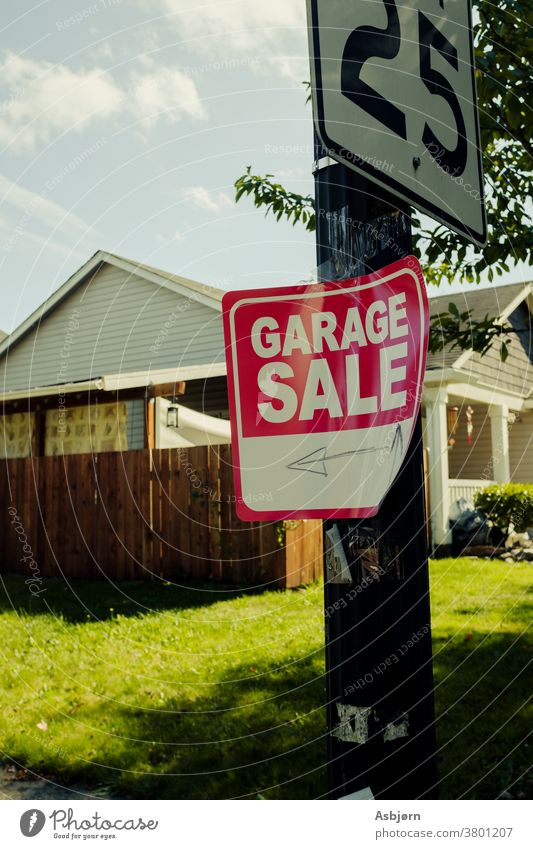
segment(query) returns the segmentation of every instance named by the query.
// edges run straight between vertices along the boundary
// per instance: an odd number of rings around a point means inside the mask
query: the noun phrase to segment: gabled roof
[[[112,253],[99,251],[98,253],[103,254],[108,258],[103,260],[110,264],[126,268],[133,273],[150,280],[156,277],[176,284],[176,286],[186,289],[188,294],[195,293],[200,302],[205,303],[204,298],[220,303],[224,294],[224,290],[191,280],[183,277],[147,264],[128,259]],[[214,306],[210,302],[208,306]]]
[[[219,312],[221,311],[222,290],[137,262],[100,249],[20,325],[8,336],[0,337],[0,357],[6,353],[16,342],[28,333],[90,276],[96,273],[103,264],[111,265],[163,287],[169,289],[179,295],[193,299]]]
[[[533,288],[531,283],[519,283],[490,287],[481,289],[465,288],[459,292],[435,296],[430,298],[430,311],[432,316],[440,312],[447,311],[449,302],[455,303],[461,311],[470,310],[473,318],[482,319],[487,313],[491,316],[502,316],[512,311],[516,305],[526,298]]]
[[[54,293],[8,336],[0,331],[0,357],[29,332],[74,291],[105,264],[111,265],[121,269],[129,274],[139,276],[176,294],[190,298],[221,313],[221,303],[224,291],[171,273],[147,264],[138,262],[107,251],[99,250]],[[473,317],[480,319],[487,315],[496,316],[503,322],[526,298],[533,313],[533,283],[519,283],[478,289],[466,288],[457,293],[440,295],[430,298],[430,311],[432,316],[447,311],[450,302],[454,302],[461,311],[471,310]],[[448,348],[436,354],[429,354],[427,360],[427,370],[462,366],[473,353]]]
[[[533,294],[533,283],[517,283],[490,287],[479,289],[465,288],[459,292],[436,296],[430,298],[430,313],[432,317],[442,312],[447,312],[450,302],[455,303],[461,313],[470,309],[472,318],[480,320],[487,316],[496,317],[502,322],[523,302]],[[462,364],[471,356],[472,352],[464,352],[457,348],[451,350],[447,348],[435,354],[428,354],[427,361],[427,369],[444,368],[454,367],[460,359]]]

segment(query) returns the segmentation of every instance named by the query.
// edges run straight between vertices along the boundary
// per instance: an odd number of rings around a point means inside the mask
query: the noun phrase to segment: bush
[[[520,533],[533,526],[533,484],[519,484],[509,483],[491,485],[476,493],[474,499],[475,507],[487,515],[498,528],[507,536],[512,525],[515,531]]]

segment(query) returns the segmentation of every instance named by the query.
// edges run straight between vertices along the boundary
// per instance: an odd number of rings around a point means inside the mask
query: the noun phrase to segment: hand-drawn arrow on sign
[[[287,465],[287,468],[296,471],[306,471],[328,477],[328,470],[326,463],[343,457],[373,453],[386,450],[386,446],[380,447],[372,447],[343,452],[327,456],[327,447],[317,449],[301,458]],[[403,438],[400,424],[398,424],[395,431],[393,439],[388,451],[389,456],[395,449],[399,449],[401,455],[403,448]],[[392,463],[391,470],[391,474],[394,465]]]

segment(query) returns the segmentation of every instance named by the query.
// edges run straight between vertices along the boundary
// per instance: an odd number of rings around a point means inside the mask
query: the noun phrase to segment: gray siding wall
[[[514,338],[509,347],[509,356],[505,363],[501,362],[498,343],[482,357],[478,354],[474,354],[466,361],[464,368],[474,374],[489,386],[499,388],[502,392],[509,391],[518,392],[523,396],[527,396],[533,384],[533,369],[529,358],[518,340]]]
[[[224,348],[221,313],[188,298],[179,296],[162,287],[109,265],[104,265],[92,278],[85,282],[20,342],[0,362],[0,387],[5,390],[23,389],[100,377],[107,374],[201,364],[224,361]]]

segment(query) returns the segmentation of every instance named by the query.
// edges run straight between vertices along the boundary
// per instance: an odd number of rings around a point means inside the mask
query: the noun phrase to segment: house
[[[0,343],[0,398],[4,404],[0,423],[0,457],[21,457],[202,444],[202,436],[214,428],[218,442],[229,442],[229,426],[218,421],[210,424],[209,417],[228,416],[221,310],[222,291],[100,250],[9,336]],[[183,438],[163,421],[169,406],[178,397],[190,410],[207,414],[207,418],[188,416]],[[209,393],[204,393],[205,380],[209,381]]]
[[[293,587],[316,579],[322,571],[320,522],[287,529],[283,547],[275,524],[242,524],[236,516],[232,477],[226,372],[221,312],[222,291],[104,251],[99,251],[0,345],[0,531],[3,543],[1,569],[37,577],[59,576],[99,580],[137,580],[155,576],[163,579],[220,581],[227,584]],[[23,538],[12,527],[24,528]]]
[[[0,419],[0,457],[21,457],[123,451],[229,442],[227,385],[221,314],[222,291],[100,250],[0,345],[0,394],[4,414]],[[428,357],[423,399],[424,436],[432,543],[435,548],[450,543],[449,508],[459,497],[471,498],[476,490],[493,481],[533,481],[533,394],[532,335],[533,285],[518,284],[482,289],[465,288],[460,294],[434,297],[431,302],[432,315],[446,310],[451,300],[477,317],[496,315],[516,330],[507,361],[503,365],[496,347],[482,357],[470,351],[446,350]]]
[[[432,316],[447,311],[450,301],[455,302],[461,312],[471,310],[472,318],[483,319],[487,314],[514,328],[513,338],[506,363],[501,361],[497,342],[483,357],[473,352],[447,349],[428,357],[423,396],[424,438],[429,489],[429,508],[433,548],[451,543],[449,527],[449,508],[460,497],[471,499],[477,490],[494,482],[533,482],[533,285],[529,283],[481,289],[466,288],[458,294],[433,297],[430,303]]]

